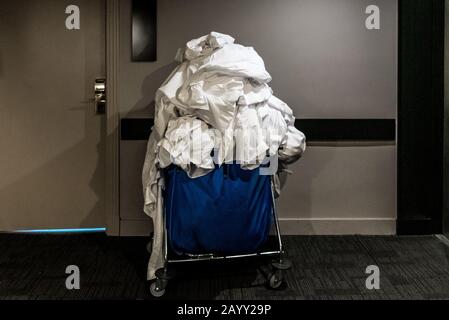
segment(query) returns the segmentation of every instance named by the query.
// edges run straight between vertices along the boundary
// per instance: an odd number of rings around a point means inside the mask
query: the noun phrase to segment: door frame
[[[445,130],[445,117],[448,113],[444,105],[444,50],[445,0],[399,0],[399,16],[398,39],[399,43],[398,60],[398,157],[397,168],[398,172],[397,227],[397,235],[437,234],[442,232],[443,222],[443,216],[448,214],[449,208],[447,203],[445,176],[449,178],[449,165],[448,161],[449,143],[448,135]]]
[[[106,126],[106,152],[105,175],[105,215],[106,233],[110,236],[120,236],[119,190],[119,111],[118,100],[119,58],[120,20],[119,16],[120,4],[120,0],[106,0],[106,73],[107,95]]]
[[[449,81],[448,83],[449,77],[449,0],[445,0],[444,17],[444,64],[444,130],[443,128],[444,134],[444,162],[443,177],[444,181],[443,188],[443,233],[449,236]]]

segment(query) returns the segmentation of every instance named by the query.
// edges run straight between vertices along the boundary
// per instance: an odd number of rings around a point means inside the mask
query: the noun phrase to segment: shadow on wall
[[[317,189],[314,185],[316,180],[321,174],[328,164],[331,164],[335,157],[336,151],[334,148],[327,148],[328,152],[326,157],[314,157],[309,163],[308,159],[312,159],[310,152],[310,145],[307,144],[306,150],[301,158],[296,162],[288,166],[289,170],[293,171],[293,174],[288,174],[284,172],[280,174],[281,194],[277,202],[277,208],[295,208],[289,211],[295,210],[294,214],[288,213],[288,218],[300,218],[301,230],[299,233],[303,234],[316,235],[321,234],[315,228],[313,220],[313,216],[314,206],[312,202],[312,192]],[[303,105],[314,106],[315,102],[301,95],[299,104]],[[279,210],[279,215],[282,219],[284,210]],[[299,106],[289,105],[293,111]],[[285,98],[274,93],[279,98],[282,100]],[[299,116],[294,111],[294,116]],[[297,128],[302,132],[301,128]]]
[[[321,233],[315,229],[313,218],[314,204],[312,198],[312,192],[318,188],[315,185],[317,180],[328,165],[334,162],[336,151],[328,147],[326,157],[317,157],[310,154],[311,151],[306,150],[302,158],[287,168],[294,172],[291,175],[284,172],[280,174],[281,189],[281,193],[280,197],[277,201],[277,207],[281,218],[285,216],[283,208],[289,208],[289,211],[296,211],[293,213],[289,212],[286,219],[293,218],[300,218],[300,225],[301,230],[295,230],[301,234],[316,235]],[[288,232],[291,232],[291,227]]]
[[[154,102],[156,92],[162,84],[168,77],[178,64],[175,60],[173,62],[158,69],[146,76],[142,83],[141,90],[141,97],[137,103],[132,107],[130,112],[128,112],[126,116],[133,113],[141,113],[143,109],[144,113],[150,112],[151,118],[154,115],[155,101]]]

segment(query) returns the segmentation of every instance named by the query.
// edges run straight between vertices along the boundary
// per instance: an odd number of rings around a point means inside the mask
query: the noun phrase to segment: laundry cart
[[[206,175],[198,178],[190,178],[186,172],[180,168],[173,165],[164,170],[165,185],[164,196],[165,211],[164,216],[165,233],[164,240],[164,267],[156,271],[156,280],[151,283],[150,288],[151,294],[156,297],[164,296],[168,282],[174,277],[174,266],[180,267],[184,263],[190,263],[202,261],[221,260],[257,257],[271,257],[270,272],[266,272],[267,284],[272,289],[280,288],[284,280],[284,272],[291,267],[291,263],[285,258],[273,193],[272,176],[261,174],[260,168],[252,170],[242,169],[239,164],[224,164]],[[276,236],[276,247],[268,249],[261,249],[267,241],[273,228]]]

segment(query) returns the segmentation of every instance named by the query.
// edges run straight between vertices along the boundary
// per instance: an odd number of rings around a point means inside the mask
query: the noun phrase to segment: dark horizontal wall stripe
[[[305,134],[308,142],[319,141],[394,141],[396,136],[396,123],[394,119],[302,119],[295,122],[295,126]],[[152,127],[154,123],[153,119],[136,119],[126,118],[121,120],[121,140],[147,140],[150,135]]]
[[[154,119],[130,118],[121,119],[121,140],[148,140],[151,132],[151,129],[154,123]]]
[[[395,119],[303,119],[295,121],[295,126],[306,135],[308,141],[354,141],[358,140],[367,141],[394,141],[396,136]]]
[[[394,141],[396,136],[395,119],[302,119],[295,122],[295,126],[305,134],[308,142],[319,141]],[[147,140],[154,122],[153,119],[142,119],[126,118],[121,120],[121,140]]]

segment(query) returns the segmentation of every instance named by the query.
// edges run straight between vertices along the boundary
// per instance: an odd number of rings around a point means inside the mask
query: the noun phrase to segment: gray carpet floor
[[[281,290],[273,291],[264,286],[267,264],[257,260],[196,264],[177,269],[177,277],[171,281],[163,299],[449,299],[449,247],[434,236],[403,237],[347,236],[284,236],[285,246],[294,267],[286,273],[286,284]],[[152,299],[149,290],[149,284],[145,281],[146,267],[149,255],[145,249],[148,238],[109,238],[102,234],[64,235],[38,235],[0,234],[0,299]],[[65,286],[65,270],[68,265],[78,265],[81,273],[81,290],[68,291]],[[369,265],[377,265],[380,271],[380,290],[368,290],[364,284],[368,275],[364,272]]]

